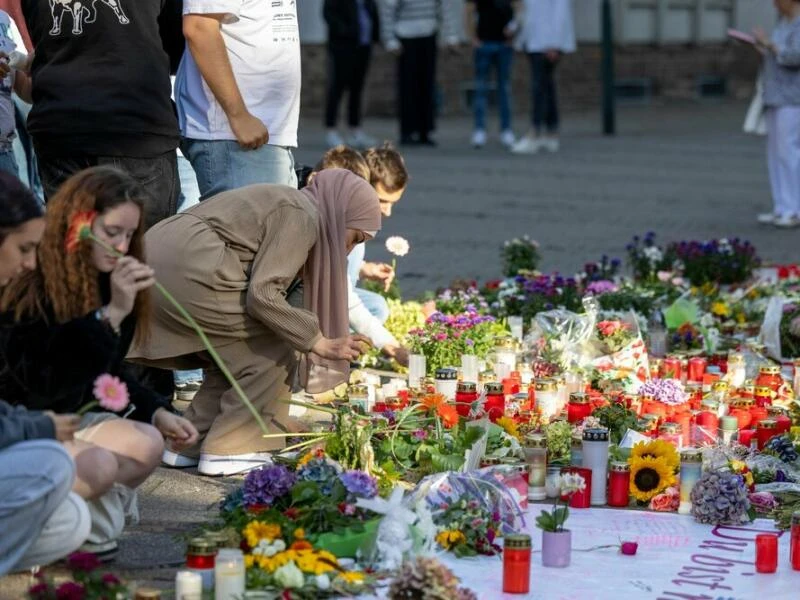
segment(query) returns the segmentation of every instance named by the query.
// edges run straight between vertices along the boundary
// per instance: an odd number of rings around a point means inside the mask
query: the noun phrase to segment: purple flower
[[[244,502],[245,506],[260,505],[272,505],[274,501],[289,493],[296,480],[296,475],[283,465],[272,465],[252,470],[246,476],[243,487],[244,493]]]
[[[603,295],[603,294],[617,291],[617,286],[613,282],[606,280],[600,280],[592,282],[587,286],[586,291],[595,295]]]
[[[779,504],[773,495],[768,492],[757,492],[749,494],[749,499],[752,507],[759,513],[766,514],[770,513],[773,509],[777,508]]]
[[[377,494],[377,483],[375,479],[368,474],[357,470],[344,471],[339,475],[339,479],[343,484],[348,493],[352,496],[362,498],[374,498]]]
[[[39,582],[29,588],[28,592],[28,596],[33,600],[43,600],[49,597],[49,586],[43,582]]]
[[[95,554],[88,552],[75,552],[67,557],[66,562],[68,568],[73,571],[90,572],[100,567],[102,563]]]
[[[108,587],[112,587],[116,586],[121,585],[121,581],[112,573],[105,573],[101,579],[102,583]]]
[[[673,406],[682,404],[687,401],[688,397],[680,382],[672,379],[652,379],[644,384],[639,390],[639,394],[643,396],[651,396],[662,403]]]
[[[424,441],[428,436],[428,432],[422,429],[417,429],[419,430],[415,430],[412,434],[413,438],[419,441]]]

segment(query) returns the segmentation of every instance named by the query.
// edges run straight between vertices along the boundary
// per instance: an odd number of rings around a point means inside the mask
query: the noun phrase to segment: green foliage
[[[522,271],[532,272],[537,270],[541,259],[539,251],[539,244],[526,235],[521,238],[516,238],[505,241],[501,254],[503,262],[503,272],[506,277],[514,277]]]
[[[599,408],[593,411],[592,415],[597,418],[603,426],[609,429],[609,436],[612,444],[619,444],[622,438],[628,429],[637,430],[638,418],[635,412],[628,409],[623,405],[617,402],[613,402],[607,406]]]

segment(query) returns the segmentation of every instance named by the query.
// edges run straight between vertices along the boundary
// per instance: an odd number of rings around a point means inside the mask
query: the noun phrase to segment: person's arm
[[[403,0],[383,0],[379,2],[379,9],[381,34],[381,38],[384,46],[387,51],[398,54],[402,51],[401,45],[395,33],[396,17],[398,6],[398,2]]]
[[[221,31],[222,24],[230,21],[232,17],[231,13],[215,13],[199,14],[191,12],[193,8],[191,4],[184,6],[183,32],[189,50],[203,78],[225,113],[236,139],[243,148],[255,149],[267,143],[269,139],[269,134],[265,124],[248,111],[235,78]],[[228,1],[222,4],[230,4],[234,6],[241,3]],[[193,4],[203,5],[195,1]]]
[[[29,75],[17,69],[15,76],[14,91],[23,101],[29,104],[32,104],[32,81]]]
[[[372,315],[361,299],[356,291],[353,281],[348,277],[348,309],[350,326],[355,332],[368,337],[376,348],[383,349],[388,346],[399,346],[398,342],[394,338],[376,317]]]
[[[467,36],[471,41],[473,46],[477,48],[480,44],[480,41],[477,35],[477,22],[476,18],[477,8],[473,0],[467,0],[464,4],[464,29]]]
[[[22,407],[13,407],[4,402],[0,402],[0,450],[19,442],[37,439],[55,439],[56,435],[55,422],[47,413],[35,411],[28,411]]]
[[[246,299],[246,309],[249,315],[262,323],[299,351],[308,352],[322,336],[317,317],[308,311],[291,306],[286,299],[286,291],[307,261],[309,252],[316,242],[318,233],[316,219],[301,209],[290,207],[284,207],[270,213],[266,218],[261,245],[253,261]]]

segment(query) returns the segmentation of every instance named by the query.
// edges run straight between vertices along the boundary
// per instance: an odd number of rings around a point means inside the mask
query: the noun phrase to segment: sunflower
[[[496,420],[496,425],[500,426],[505,432],[507,434],[519,440],[521,439],[521,437],[517,423],[512,418],[504,416]]]
[[[630,483],[629,490],[631,495],[638,501],[647,502],[667,488],[675,483],[674,469],[670,467],[665,457],[654,457],[650,456],[640,457],[631,456],[630,461]]]
[[[663,440],[656,439],[649,442],[640,442],[635,445],[631,451],[631,459],[637,458],[641,459],[648,458],[664,459],[669,468],[674,472],[680,465],[680,457],[674,445]]]

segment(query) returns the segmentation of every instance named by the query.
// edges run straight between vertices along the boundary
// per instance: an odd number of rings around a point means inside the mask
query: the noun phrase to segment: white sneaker
[[[757,216],[757,223],[769,225],[774,224],[778,217],[778,216],[771,212],[769,213],[762,213]]]
[[[512,148],[516,141],[515,135],[512,130],[505,130],[501,132],[500,139],[502,145],[508,149]]]
[[[793,216],[779,216],[781,217],[776,217],[773,223],[774,226],[780,228],[795,228],[800,226],[800,218]]]
[[[524,136],[515,142],[510,149],[511,152],[517,154],[535,154],[539,151],[541,144],[539,139],[528,136]]]
[[[559,138],[555,137],[545,137],[542,141],[542,147],[549,152],[554,153],[559,151],[560,147],[560,143]]]
[[[245,454],[224,456],[204,453],[200,455],[198,470],[200,474],[208,476],[222,476],[233,475],[246,472],[272,462],[270,452],[256,452]]]
[[[367,134],[363,130],[360,129],[356,130],[351,130],[351,132],[347,139],[347,144],[354,148],[365,149],[373,147],[377,144],[377,140]]]
[[[327,131],[326,138],[326,143],[328,147],[333,147],[345,144],[344,140],[338,131],[332,129]]]
[[[194,467],[199,464],[199,459],[194,457],[187,456],[173,451],[167,448],[165,448],[162,454],[162,463],[166,466],[177,468],[185,468]]]
[[[482,147],[486,144],[487,138],[485,130],[475,130],[473,133],[471,142],[473,147],[477,149]]]

